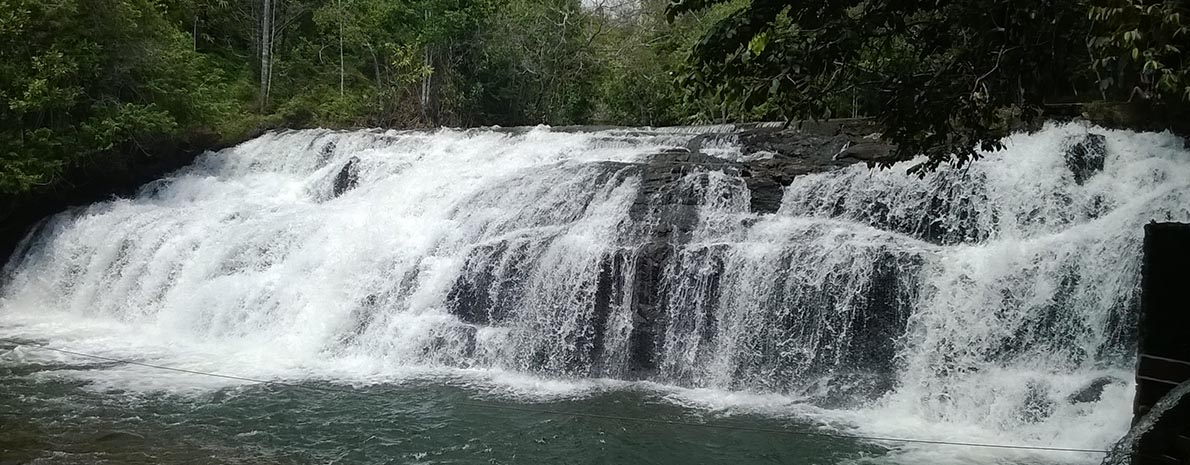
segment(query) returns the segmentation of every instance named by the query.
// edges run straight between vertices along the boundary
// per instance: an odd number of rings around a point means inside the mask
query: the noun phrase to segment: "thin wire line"
[[[906,443],[1040,451],[1071,452],[1105,454],[1111,452],[1106,450],[1040,446],[982,443],[870,436],[852,435],[823,432],[786,430],[711,423],[692,423],[679,421],[541,409],[506,405],[484,404],[469,402],[456,402],[455,404],[479,408],[597,419],[630,422],[766,433],[783,434],[853,440],[858,439],[863,440]],[[2,342],[88,358],[161,370],[218,378],[316,391],[342,393],[357,395],[384,397],[379,395],[363,391],[258,379],[240,376],[192,370],[114,358],[51,347],[41,344],[0,338]]]

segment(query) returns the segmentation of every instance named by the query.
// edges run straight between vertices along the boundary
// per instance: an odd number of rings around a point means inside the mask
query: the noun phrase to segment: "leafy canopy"
[[[961,0],[947,1],[877,0],[749,0],[711,28],[693,49],[683,83],[699,93],[742,102],[746,107],[773,106],[784,119],[830,118],[845,113],[872,115],[885,129],[883,137],[896,146],[892,154],[878,163],[885,166],[922,155],[927,158],[912,169],[930,170],[944,163],[964,163],[979,156],[979,151],[1001,148],[1001,140],[1012,128],[1035,123],[1049,105],[1116,96],[1107,92],[1133,80],[1122,60],[1144,64],[1138,75],[1145,89],[1158,91],[1157,100],[1190,93],[1181,54],[1186,35],[1182,1],[1111,0],[1096,8],[1080,0]],[[726,0],[672,0],[667,11],[671,18],[701,10]],[[1101,53],[1100,68],[1091,66],[1090,54]]]

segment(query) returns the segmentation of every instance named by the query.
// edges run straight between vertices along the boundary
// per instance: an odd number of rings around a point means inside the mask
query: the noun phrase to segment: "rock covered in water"
[[[839,409],[855,408],[876,401],[895,388],[895,378],[887,373],[880,373],[862,370],[840,370],[837,372],[820,378],[812,385],[805,394],[808,400],[818,408]]]
[[[862,161],[875,161],[879,153],[886,157],[892,147],[879,141],[874,123],[864,120],[838,120],[820,122],[806,122],[794,128],[768,127],[747,127],[734,134],[707,134],[694,138],[684,147],[661,151],[641,166],[642,176],[641,194],[633,211],[639,215],[646,203],[676,206],[692,206],[698,204],[688,192],[674,191],[675,184],[691,173],[720,171],[743,182],[750,194],[750,210],[755,213],[775,213],[781,205],[784,188],[799,176],[833,170]],[[742,148],[739,160],[729,160],[708,155],[702,151],[712,140],[735,137]],[[689,209],[673,208],[677,216],[693,214]],[[852,156],[838,156],[845,152]]]
[[[1023,421],[1029,423],[1038,423],[1045,420],[1053,414],[1056,407],[1056,404],[1050,396],[1050,386],[1046,383],[1034,380],[1028,382],[1024,400],[1020,408],[1020,416]]]
[[[1073,136],[1067,139],[1064,144],[1066,148],[1064,154],[1066,164],[1072,173],[1076,183],[1081,185],[1097,173],[1103,170],[1106,156],[1106,140],[1105,135],[1088,133],[1082,136]]]
[[[886,155],[892,148],[873,137],[877,128],[870,120],[836,120],[817,122],[805,122],[794,128],[760,128],[746,129],[738,135],[745,161],[743,176],[752,195],[751,210],[757,213],[774,213],[780,208],[784,190],[797,176],[834,170],[861,161],[873,161],[869,158],[837,156],[849,147],[870,146],[880,148]],[[754,158],[750,155],[765,153],[765,157]]]
[[[1100,400],[1104,390],[1109,384],[1123,384],[1124,380],[1110,376],[1102,376],[1092,381],[1085,387],[1067,397],[1067,402],[1072,404],[1096,402]]]
[[[893,150],[891,145],[884,143],[875,143],[867,142],[847,146],[838,152],[833,158],[835,160],[854,159],[870,163],[874,163],[888,158]]]
[[[676,371],[663,366],[666,333],[676,326],[697,325],[703,340],[717,339],[720,289],[725,270],[726,248],[687,247],[707,208],[721,208],[728,212],[772,214],[780,208],[785,187],[802,175],[834,170],[861,161],[853,158],[835,159],[841,148],[861,142],[872,144],[873,127],[866,121],[807,124],[797,129],[747,128],[736,134],[708,134],[696,137],[684,147],[663,149],[640,162],[598,162],[598,184],[627,173],[638,178],[640,183],[628,212],[634,231],[624,247],[603,257],[592,279],[595,290],[587,326],[593,330],[573,335],[574,365],[562,368],[570,372],[648,380],[662,371]],[[463,265],[461,273],[447,293],[447,308],[464,322],[475,325],[499,325],[516,313],[527,292],[525,276],[541,252],[501,241],[474,247]],[[898,293],[903,285],[899,269],[920,266],[913,257],[889,253],[873,264],[869,296],[846,324],[855,329],[855,343],[835,348],[861,366],[882,371],[890,369],[894,346],[887,342],[902,332],[907,316]],[[622,363],[619,367],[581,366],[604,357],[609,317],[617,308],[626,308],[629,317]],[[790,354],[787,359],[758,361],[784,373],[772,388],[779,390],[806,367],[819,362]],[[741,155],[731,159],[706,153],[724,137],[740,144]],[[696,285],[688,290],[675,291],[675,269],[697,269]],[[674,314],[674,309],[692,305],[704,307],[696,317]],[[790,319],[773,331],[800,332],[798,321]],[[529,354],[531,360],[548,358],[546,354]],[[784,292],[823,292],[801,288]],[[756,217],[743,216],[739,221],[756,221]]]
[[[337,147],[337,142],[332,140],[323,145],[319,152],[319,156],[323,163],[333,158],[334,153]]]
[[[355,188],[358,184],[358,167],[360,160],[358,157],[352,156],[335,177],[332,188],[332,198],[335,198],[350,190]]]

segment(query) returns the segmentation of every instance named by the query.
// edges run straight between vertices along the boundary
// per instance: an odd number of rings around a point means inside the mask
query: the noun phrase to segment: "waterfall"
[[[786,187],[776,213],[755,212],[746,166],[759,157],[745,153],[730,132],[711,137],[694,130],[619,129],[587,132],[545,128],[417,131],[292,131],[272,133],[236,147],[202,156],[193,165],[145,187],[134,197],[77,208],[43,221],[6,266],[0,292],[0,334],[62,341],[95,350],[154,342],[156,353],[210,350],[269,374],[269,363],[332,378],[351,369],[375,373],[417,368],[523,373],[546,379],[610,378],[684,388],[780,395],[846,417],[861,430],[895,434],[1104,448],[1126,431],[1132,390],[1142,226],[1151,220],[1190,221],[1190,155],[1172,135],[1108,130],[1067,123],[1008,138],[1006,148],[964,168],[941,170],[919,179],[902,166],[880,171],[853,165],[797,177]],[[1092,134],[1101,142],[1101,169],[1070,163],[1071,141]],[[662,154],[677,164],[658,165]]]

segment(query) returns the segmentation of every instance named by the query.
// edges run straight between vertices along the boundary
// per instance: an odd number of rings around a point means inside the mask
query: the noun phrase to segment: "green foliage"
[[[857,112],[872,116],[885,127],[884,138],[897,145],[894,154],[880,163],[885,165],[923,155],[928,158],[914,169],[932,169],[945,162],[963,163],[980,156],[976,148],[995,149],[1016,121],[1030,123],[1039,117],[1045,104],[1071,97],[1090,80],[1085,58],[1084,38],[1076,32],[1089,30],[1084,3],[1066,0],[1026,0],[929,2],[812,0],[806,1],[750,0],[717,23],[693,49],[690,69],[684,74],[682,83],[696,93],[742,104],[745,108],[774,110],[783,119],[831,118]],[[722,3],[718,0],[687,0],[670,3],[671,16]]]
[[[660,125],[767,117],[775,107],[754,108],[688,92],[673,80],[687,64],[686,54],[710,27],[744,0],[670,22],[665,19],[665,0],[585,4],[579,0],[271,0],[0,0],[0,39],[11,45],[0,50],[0,194],[24,193],[36,187],[51,188],[65,168],[99,157],[118,156],[145,139],[214,132],[230,140],[266,127],[312,127],[580,124]],[[271,29],[264,30],[266,11]]]
[[[146,138],[212,131],[230,140],[264,127],[392,127],[565,124],[665,125],[692,123],[872,116],[885,127],[884,137],[897,147],[883,165],[925,154],[922,170],[978,157],[977,148],[993,149],[1010,129],[1039,119],[1047,105],[1104,97],[1122,100],[1135,98],[1164,109],[1160,115],[1175,115],[1190,102],[1190,66],[1180,53],[1189,46],[1186,6],[1174,0],[1020,0],[925,2],[885,0],[307,0],[257,0],[0,0],[0,133],[0,195],[52,185],[63,170],[82,161],[118,154]],[[267,10],[272,29],[262,31]]]
[[[222,98],[228,91],[217,69],[190,48],[187,39],[160,16],[158,5],[148,1],[60,0],[52,1],[0,0],[0,43],[8,44],[0,49],[0,162],[0,194],[20,193],[35,186],[49,184],[70,164],[145,136],[176,134],[181,130],[215,125],[220,115],[235,107]]]
[[[595,57],[591,45],[599,31],[593,22],[595,18],[583,10],[580,0],[507,0],[491,18],[490,27],[480,35],[479,48],[474,65],[463,73],[464,79],[474,83],[476,100],[472,108],[476,121],[482,124],[518,125],[529,124],[580,124],[589,122],[593,111],[594,82],[591,78],[596,71]]]
[[[599,74],[594,77],[598,81],[596,121],[608,124],[657,126],[733,119],[750,119],[723,107],[717,102],[691,95],[674,80],[684,67],[688,52],[711,24],[728,12],[729,8],[720,8],[702,15],[689,15],[667,22],[665,15],[665,2],[661,0],[647,0],[640,3],[639,8],[626,13],[604,12],[599,18],[602,33],[597,36],[594,44]]]
[[[1097,69],[1103,73],[1100,78],[1102,89],[1123,89],[1128,94],[1125,98],[1141,97],[1163,106],[1179,106],[1190,101],[1190,60],[1183,59],[1182,52],[1190,47],[1190,8],[1183,1],[1098,0],[1090,9],[1090,18],[1101,24],[1099,35],[1092,40],[1093,48],[1099,55],[1095,63]]]

